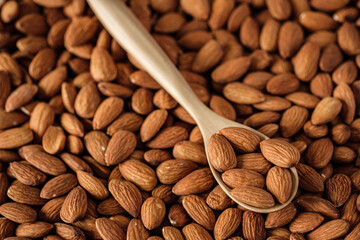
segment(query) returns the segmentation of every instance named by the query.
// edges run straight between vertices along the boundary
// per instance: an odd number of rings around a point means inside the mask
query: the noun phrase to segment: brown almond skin
[[[248,154],[242,154],[237,156],[237,160],[238,162],[237,167],[239,168],[252,170],[260,173],[261,174],[265,175],[271,167],[272,166],[270,162],[266,160],[262,154],[260,153],[250,153]]]
[[[233,200],[225,193],[219,185],[218,185],[210,192],[206,199],[206,202],[212,209],[217,210],[223,210],[229,207],[233,204]]]
[[[265,225],[265,227],[269,229],[274,228],[282,227],[288,224],[295,216],[297,212],[297,210],[294,204],[292,203],[290,203],[290,204],[280,210],[270,213],[266,216]]]
[[[179,195],[183,195],[196,194],[204,192],[210,189],[214,185],[215,181],[215,180],[209,168],[203,168],[194,171],[187,175],[175,184],[172,189],[173,193],[179,196]]]
[[[15,148],[20,147],[29,143],[33,140],[34,136],[33,132],[30,129],[26,128],[11,128],[13,129],[9,129],[2,132],[0,132],[0,149],[11,149]]]
[[[47,174],[57,176],[62,174],[66,172],[67,169],[64,163],[59,159],[46,153],[42,152],[31,152],[25,155],[25,159],[33,166]]]
[[[267,139],[269,140],[265,140],[260,143],[260,148],[262,153],[268,161],[280,167],[286,168],[293,167],[299,162],[300,158],[300,154],[298,150],[291,144],[281,140],[273,139]]]
[[[30,223],[24,223],[19,225],[16,229],[16,236],[27,238],[25,237],[32,238],[39,238],[43,237],[49,233],[52,230],[53,226],[52,224],[46,222],[36,221],[38,222]]]
[[[107,50],[103,48],[99,47],[95,47],[92,51],[91,53],[90,62],[90,73],[94,80],[99,82],[102,81],[111,81],[116,78],[117,74],[117,70],[113,59]]]
[[[35,210],[28,206],[24,204],[12,202],[8,202],[3,204],[0,206],[0,214],[12,221],[18,223],[30,223],[35,221],[37,217],[37,214]]]
[[[110,140],[105,153],[105,162],[107,166],[114,165],[119,163],[125,160],[135,149],[137,143],[136,142],[136,138],[134,134],[132,132],[120,130],[115,133]]]
[[[315,170],[309,166],[305,164],[299,163],[296,167],[297,173],[298,171],[299,181],[299,186],[303,189],[310,192],[323,192],[324,190],[324,183],[323,179],[319,173]]]
[[[338,220],[333,220],[326,223],[325,223],[315,230],[313,231],[307,236],[309,240],[319,239],[323,239],[328,237],[330,234],[333,238],[337,238],[343,236],[347,233],[349,229],[349,225],[346,221],[341,219],[336,219]]]
[[[157,184],[157,178],[154,170],[146,164],[137,160],[131,159],[130,159],[120,164],[119,165],[119,169],[121,174],[126,180],[130,181],[140,188],[141,189],[145,191],[152,191],[155,187]]]
[[[85,118],[90,118],[94,117],[96,111],[100,103],[100,96],[96,86],[92,81],[81,88],[76,97],[74,103],[74,107],[75,111],[80,117]]]
[[[156,135],[161,128],[165,122],[168,116],[168,112],[166,110],[158,109],[160,110],[155,110],[148,115],[143,122],[141,126],[140,131],[141,140],[144,142],[148,141]]]
[[[304,195],[297,199],[296,202],[304,211],[310,211],[319,213],[325,217],[332,219],[338,219],[340,215],[338,209],[329,201],[325,199],[319,197],[308,195]]]
[[[321,214],[313,212],[303,212],[296,216],[294,220],[290,223],[289,228],[291,232],[300,233],[305,233],[311,231],[317,227],[323,222],[324,218]]]
[[[250,86],[248,86],[242,83],[236,82],[226,84],[223,90],[223,93],[226,98],[232,102],[240,104],[254,104],[259,103],[264,101],[265,99],[264,95],[258,90]]]
[[[176,227],[182,227],[188,224],[191,220],[182,205],[178,204],[175,204],[171,206],[168,213],[168,218],[171,224]]]
[[[360,45],[359,41],[360,37],[360,33],[358,29],[352,24],[348,22],[346,22],[338,29],[337,34],[337,40],[341,49],[347,54],[350,55],[355,55],[359,53],[360,49]]]
[[[1,218],[0,221],[0,235],[2,238],[6,238],[12,236],[13,232],[14,232],[15,226],[14,222],[11,221],[6,218]]]
[[[197,165],[191,161],[187,160],[178,159],[176,160],[169,160],[165,161],[158,166],[156,170],[156,174],[160,182],[164,184],[174,184],[176,183],[188,174],[190,173],[197,168]]]
[[[213,134],[210,139],[208,145],[208,155],[210,163],[214,168],[220,172],[222,172],[226,171],[235,167],[237,163],[235,153],[232,147],[228,141],[225,137],[219,134]]]
[[[260,188],[247,186],[242,186],[231,190],[231,193],[234,198],[239,201],[249,205],[252,206],[262,208],[267,208],[271,207],[275,205],[275,201],[270,193]]]
[[[236,150],[241,152],[246,153],[254,152],[258,147],[259,141],[260,143],[260,138],[255,134],[247,129],[231,127],[227,127],[229,128],[224,128],[220,130],[220,134],[226,137],[226,138],[232,145]]]
[[[278,49],[281,57],[285,59],[285,58],[292,57],[300,47],[304,40],[304,33],[301,27],[298,23],[289,21],[287,21],[281,25],[279,32],[278,41]]]
[[[332,141],[328,138],[322,138],[318,140],[317,140],[310,144],[307,150],[305,157],[308,164],[312,167],[318,169],[325,167],[331,160],[331,158],[333,154],[334,147]]]
[[[288,200],[292,192],[292,177],[289,171],[289,170],[275,166],[270,169],[266,177],[266,186],[268,191],[272,193],[279,202],[283,204]]]
[[[141,206],[142,202],[141,194],[137,187],[133,184],[131,182],[125,181],[118,179],[114,179],[109,182],[109,190],[112,195],[127,212],[134,217],[137,217],[140,213]]]
[[[311,80],[315,75],[317,72],[318,61],[320,56],[320,48],[316,43],[308,42],[302,46],[298,52],[292,59],[292,63],[294,67],[294,71],[296,76],[301,80],[307,82]]]
[[[108,190],[101,181],[101,180],[97,178],[90,173],[83,171],[78,171],[76,172],[78,181],[80,186],[82,186],[89,195],[94,198],[99,200],[103,200],[109,196],[109,194]]]
[[[29,124],[30,129],[33,130],[37,137],[42,137],[46,130],[49,126],[53,125],[53,124],[55,120],[55,113],[54,111],[49,104],[43,102],[39,102],[35,107],[31,113]]]
[[[182,232],[185,237],[185,239],[190,239],[192,238],[197,239],[201,239],[208,240],[213,239],[212,237],[207,230],[200,225],[196,223],[191,223],[187,225],[182,229]],[[179,239],[181,239],[180,237]]]
[[[323,50],[320,58],[319,65],[320,69],[325,72],[332,72],[343,60],[343,56],[341,51],[339,47],[335,44],[328,44]]]
[[[236,168],[224,172],[221,177],[225,184],[227,184],[229,187],[234,188],[242,186],[251,186],[255,187],[262,188],[265,186],[265,178],[260,174],[254,171],[245,169],[240,169]]]
[[[304,125],[308,117],[308,111],[306,108],[298,106],[292,106],[284,112],[280,121],[280,128],[281,132],[284,137],[290,137],[296,134]]]
[[[16,89],[10,93],[10,94],[7,98],[5,104],[5,108],[6,112],[10,112],[15,110],[26,104],[31,101],[38,91],[38,86],[28,83],[26,83],[21,85]],[[5,91],[5,86],[4,89]]]
[[[147,231],[142,222],[140,219],[132,219],[128,225],[126,236],[127,234],[127,239],[147,239],[150,237],[150,233]]]
[[[192,69],[193,71],[198,73],[202,73],[207,71],[216,65],[220,60],[223,55],[223,50],[221,46],[218,42],[214,40],[210,40],[200,49],[194,60],[192,64]]]
[[[239,226],[241,222],[242,213],[240,209],[234,208],[228,208],[221,213],[216,222],[214,228],[214,233],[215,239],[225,239],[233,234]]]
[[[61,223],[56,223],[54,224],[55,228],[55,233],[64,239],[68,239],[85,240],[86,238],[84,232],[78,228],[67,224]]]
[[[15,202],[36,206],[37,205],[42,205],[46,203],[46,200],[45,200],[40,197],[40,189],[33,187],[25,185],[19,182],[15,182],[8,188],[7,195],[9,198]]]
[[[251,63],[251,59],[248,57],[240,57],[225,62],[220,65],[216,68],[214,70],[211,75],[212,78],[215,82],[223,84],[225,83],[232,82],[238,79],[246,73],[249,68]]]
[[[174,147],[172,152],[173,156],[177,159],[186,159],[198,164],[203,165],[208,165],[205,150],[203,144],[197,143],[190,141],[182,141],[177,143],[176,143]]]
[[[109,97],[104,100],[99,106],[95,113],[92,124],[94,130],[104,129],[107,126],[112,122],[121,114],[123,110],[124,102],[121,98],[115,97]]]
[[[189,196],[185,196],[182,200],[182,204],[186,211],[193,220],[204,227],[205,228],[209,230],[213,230],[215,223],[215,216],[213,212],[207,205],[204,199],[196,195],[187,195]]]
[[[74,174],[73,174],[67,173],[69,174],[63,174],[56,177],[55,177],[47,182],[43,187],[40,193],[40,197],[46,199],[50,199],[61,196],[66,194],[78,184],[78,182]]]
[[[141,221],[142,219],[144,225],[147,229],[152,230],[160,226],[163,221],[165,217],[166,212],[166,208],[164,202],[159,198],[153,197],[151,197],[146,199],[142,205],[141,210]]]
[[[327,195],[329,199],[333,202],[336,207],[342,206],[347,200],[350,196],[351,192],[351,181],[349,177],[343,174],[337,174],[333,176],[326,182]]]
[[[125,239],[125,235],[124,231],[116,222],[104,217],[96,219],[95,224],[97,230],[102,238],[103,239],[107,240],[114,239]]]
[[[67,223],[73,223],[78,220],[83,218],[85,216],[87,209],[87,197],[86,193],[83,188],[82,189],[79,185],[71,190],[65,199],[61,208],[60,212],[60,216],[63,221]]]
[[[184,128],[180,126],[173,126],[165,128],[158,133],[159,134],[149,142],[147,144],[148,147],[153,148],[164,149],[172,147],[178,142],[184,140],[186,140],[188,136],[188,133],[185,128]]]
[[[264,220],[261,214],[249,211],[245,211],[243,214],[242,225],[242,231],[245,239],[265,239],[266,237],[266,230],[264,224]]]

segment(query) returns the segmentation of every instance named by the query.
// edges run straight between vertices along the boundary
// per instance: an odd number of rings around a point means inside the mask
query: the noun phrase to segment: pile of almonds
[[[229,127],[220,130],[220,134],[215,134],[211,136],[208,145],[208,155],[210,164],[218,171],[222,173],[222,179],[225,184],[231,188],[231,195],[237,200],[248,205],[260,208],[269,208],[275,206],[274,196],[280,204],[285,204],[289,199],[293,191],[293,180],[290,172],[287,168],[293,167],[297,165],[300,159],[300,152],[295,145],[280,139],[270,139],[260,142],[260,138],[254,133],[246,129],[235,127]],[[249,166],[243,169],[241,167],[241,159],[252,158],[257,158],[260,160],[257,165]],[[254,153],[259,147],[260,143],[261,153]],[[264,190],[265,182],[268,191]],[[272,167],[272,163],[277,166]],[[262,175],[266,175],[266,181],[264,176]],[[235,154],[238,153],[238,158]]]
[[[360,65],[360,0],[127,0],[128,5],[176,65],[201,101],[218,114],[256,129],[272,139],[262,143],[255,142],[251,151],[235,151],[231,158],[231,169],[222,169],[225,182],[228,171],[246,171],[266,179],[263,186],[281,203],[286,192],[277,183],[288,171],[285,167],[296,165],[300,186],[293,202],[283,209],[269,214],[260,214],[238,207],[216,183],[208,165],[201,133],[190,115],[129,55],[119,46],[103,28],[84,0],[5,0],[0,2],[0,239],[15,240],[34,239],[55,240],[59,239],[196,240],[220,239],[235,240],[295,240],[360,239],[360,81],[357,76]],[[273,147],[283,145],[302,155],[287,161],[281,157],[291,153]],[[241,180],[230,179],[227,184],[238,184]],[[234,144],[223,130],[218,137],[224,136]],[[255,195],[252,201],[245,199],[250,204],[257,203]],[[273,190],[267,185],[268,178],[271,183]]]

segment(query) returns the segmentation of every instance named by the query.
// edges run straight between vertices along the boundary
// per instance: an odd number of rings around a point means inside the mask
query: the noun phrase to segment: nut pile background
[[[17,1],[1,1],[0,22],[0,191],[0,239],[70,239],[187,240],[214,239],[284,240],[360,239],[360,81],[357,76],[360,65],[360,1],[338,0],[128,0],[130,7],[181,71],[199,98],[217,113],[257,129],[268,136],[289,141],[301,152],[300,163],[296,166],[301,182],[295,201],[281,211],[269,214],[260,214],[244,210],[234,204],[215,183],[207,164],[201,135],[192,118],[129,56],[119,46],[102,27],[83,0],[21,0]],[[264,174],[269,166],[260,153],[237,155],[237,166]]]

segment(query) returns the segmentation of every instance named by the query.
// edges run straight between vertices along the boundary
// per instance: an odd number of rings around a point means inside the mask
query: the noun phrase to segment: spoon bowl
[[[209,159],[207,146],[211,136],[226,127],[237,127],[249,130],[259,136],[261,140],[269,139],[265,135],[247,126],[225,118],[215,113],[199,100],[183,77],[161,48],[134,15],[122,1],[106,0],[87,0],[90,6],[102,24],[117,42],[158,82],[194,119],[199,127],[203,137],[207,159]],[[231,189],[222,181],[221,175],[209,162],[209,166],[216,181],[228,196],[241,206],[249,210],[260,213],[267,213],[277,211],[288,205],[294,198],[298,189],[298,175],[295,167],[289,168],[292,178],[292,191],[290,197],[286,203],[282,204],[278,204],[269,208],[262,208],[254,207],[236,200],[230,193]]]

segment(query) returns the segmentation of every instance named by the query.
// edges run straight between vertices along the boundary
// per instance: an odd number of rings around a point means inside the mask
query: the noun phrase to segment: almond
[[[319,173],[315,170],[309,166],[301,163],[299,163],[296,167],[297,173],[298,171],[299,181],[299,186],[303,189],[307,191],[314,192],[323,192],[324,190],[324,184],[323,179]]]
[[[179,160],[169,160],[165,161],[158,166],[156,170],[157,177],[158,177],[160,182],[164,184],[174,184],[180,180],[182,178],[197,168],[197,165],[191,161],[178,159]]]
[[[354,61],[349,60],[349,61],[344,62],[337,67],[333,73],[332,76],[333,81],[337,84],[344,83],[350,84],[355,80],[357,76],[358,70],[354,62]]]
[[[156,134],[161,128],[165,122],[168,116],[168,112],[166,110],[158,109],[160,110],[155,110],[148,115],[141,126],[140,131],[141,141],[145,142],[149,140],[156,135]]]
[[[111,56],[107,50],[103,48],[99,47],[95,47],[92,51],[91,54],[90,67],[90,71],[91,75],[95,81],[101,82],[102,81],[111,81],[115,79],[117,75],[117,69],[113,60]]]
[[[349,177],[343,174],[337,174],[332,177],[326,182],[326,186],[328,197],[334,204],[337,208],[338,207],[342,205],[346,202],[349,197],[351,193],[351,181]]]
[[[16,229],[16,236],[20,237],[21,238],[39,238],[43,237],[49,233],[52,230],[53,226],[54,225],[45,222],[37,221],[38,222],[30,223],[23,223],[19,225]]]
[[[264,95],[258,90],[252,87],[239,82],[233,82],[235,83],[230,83],[224,86],[223,93],[226,98],[235,103],[242,104],[254,104],[259,103],[264,101],[265,99]]]
[[[271,163],[265,159],[263,155],[260,153],[248,153],[250,154],[246,154],[238,155],[237,158],[238,163],[237,167],[239,168],[252,170],[258,172],[262,174],[266,174],[271,167]]]
[[[219,134],[213,134],[210,139],[208,145],[208,154],[209,160],[212,166],[217,170],[221,172],[231,169],[235,167],[237,162],[235,153],[230,144],[225,137]]]
[[[222,175],[222,179],[226,185],[227,184],[229,187],[234,188],[244,186],[251,186],[255,187],[262,188],[265,186],[265,178],[260,174],[254,171],[245,169],[233,169],[225,171]]]
[[[13,184],[8,188],[7,192],[7,196],[12,200],[15,202],[31,205],[42,205],[46,203],[46,200],[42,199],[40,196],[40,189],[33,187],[25,185],[19,182],[15,182],[15,184]]]
[[[318,140],[317,140],[310,144],[307,151],[305,156],[306,160],[311,167],[319,169],[325,167],[330,161],[333,154],[333,151],[334,147],[332,141],[328,138],[323,138]]]
[[[204,192],[210,189],[214,185],[215,181],[215,180],[209,168],[203,168],[194,171],[183,178],[174,185],[172,190],[174,194],[178,195],[183,195],[196,194]]]
[[[311,122],[316,125],[319,125],[327,123],[333,120],[340,112],[342,108],[341,102],[339,99],[331,97],[326,97],[321,100],[317,105],[314,110],[311,117]]]
[[[218,42],[214,40],[210,40],[200,49],[194,60],[192,64],[192,70],[195,72],[202,73],[207,71],[213,67],[219,62],[223,55],[223,50],[221,46]]]
[[[56,154],[60,152],[64,149],[66,140],[66,137],[64,132],[61,127],[53,126],[49,126],[46,130],[43,136],[42,143],[44,149],[47,153],[52,154]]]
[[[281,25],[279,32],[278,41],[278,46],[279,52],[281,57],[284,58],[292,57],[300,47],[304,40],[304,33],[301,27],[298,23],[289,21]]]
[[[100,98],[99,93],[94,83],[88,83],[80,89],[75,99],[74,106],[75,111],[80,117],[85,118],[93,118],[100,102]]]
[[[50,199],[61,196],[66,194],[78,184],[78,182],[75,176],[76,175],[74,175],[70,173],[66,173],[68,174],[63,174],[56,177],[55,177],[47,182],[43,187],[40,193],[40,197],[46,199]]]
[[[325,72],[331,72],[343,61],[343,57],[342,53],[340,49],[336,44],[333,43],[328,45],[323,49],[320,59],[319,64],[320,69]]]
[[[152,191],[157,184],[157,178],[155,173],[153,169],[144,163],[141,162],[137,160],[129,159],[119,165],[119,169],[122,176],[127,180],[132,182],[136,185],[141,189],[145,191]]]
[[[242,187],[233,188],[235,189],[231,190],[231,195],[237,200],[248,205],[260,208],[267,208],[271,207],[275,205],[275,201],[270,193],[260,188],[248,186],[240,186]]]
[[[98,106],[98,107],[95,113],[92,124],[94,130],[104,129],[107,126],[112,122],[121,114],[123,110],[124,102],[121,98],[114,97],[110,97],[106,99]]]
[[[39,170],[35,168],[29,164],[18,162],[11,162],[10,165],[11,172],[18,181],[26,185],[33,186],[37,186],[42,184],[46,181],[47,177],[44,173]],[[6,179],[4,179],[3,178],[5,186]]]
[[[206,0],[198,0],[194,1],[186,0],[181,0],[180,3],[181,7],[185,10],[184,11],[192,16],[197,19],[205,20],[209,17],[210,13],[210,5],[208,1]]]
[[[10,112],[15,110],[21,107],[31,101],[38,91],[38,87],[36,85],[29,83],[25,83],[21,85],[10,94],[6,100],[5,104],[5,108],[6,112]],[[5,91],[5,86],[4,89]]]
[[[140,213],[141,206],[142,202],[141,194],[137,187],[135,185],[128,181],[124,181],[119,179],[114,179],[109,182],[109,190],[113,196],[119,203],[128,213],[134,217],[137,217]]]
[[[164,202],[161,199],[153,197],[150,197],[145,200],[141,208],[141,220],[143,221],[144,225],[147,229],[152,230],[158,227],[162,222],[165,216],[166,210]]]
[[[76,172],[78,181],[80,186],[82,186],[89,195],[94,198],[100,200],[102,200],[108,197],[109,193],[107,189],[101,181],[90,173],[83,171],[78,171]]]
[[[213,230],[215,223],[215,216],[213,212],[207,205],[204,199],[198,196],[194,195],[187,195],[189,196],[185,196],[182,200],[182,204],[186,211],[193,220],[205,228],[209,230]]]
[[[169,210],[168,217],[171,224],[176,227],[182,227],[189,223],[191,220],[189,216],[186,212],[182,205],[178,204],[174,204]]]
[[[308,195],[304,195],[297,199],[296,202],[304,211],[316,212],[319,213],[325,217],[332,219],[336,219],[339,218],[339,212],[337,208],[329,201],[325,199],[323,199],[319,197]]]
[[[1,205],[0,206],[0,214],[12,221],[18,223],[30,223],[35,221],[37,217],[37,213],[35,210],[28,206],[24,204],[13,202],[8,202]]]
[[[201,225],[194,223],[190,223],[184,227],[182,231],[184,236],[185,236],[185,239],[201,239],[208,240],[213,239],[206,229],[201,226]]]
[[[132,219],[129,224],[127,228],[127,234],[126,232],[127,238],[128,239],[147,239],[150,237],[150,233],[147,231],[142,222],[140,219]]]
[[[300,158],[300,154],[298,150],[291,144],[282,140],[273,139],[269,139],[261,142],[260,145],[261,151],[267,160],[276,165],[280,167],[288,168],[294,166],[299,162]]]
[[[107,218],[103,217],[102,218],[98,218],[95,222],[96,228],[103,240],[104,239],[125,239],[125,234],[122,228],[115,222]]]
[[[360,40],[360,34],[357,28],[352,24],[348,22],[346,22],[338,29],[337,34],[337,40],[340,47],[346,54],[351,55],[355,55],[359,53],[360,49],[359,38]]]
[[[163,129],[147,144],[148,147],[153,148],[165,149],[171,147],[172,147],[178,142],[187,139],[188,135],[188,133],[185,128],[184,128],[180,126],[172,126]]]
[[[33,140],[33,133],[30,129],[24,128],[11,128],[13,129],[6,130],[2,132],[0,132],[0,149],[10,149],[20,147],[29,143]]]
[[[84,136],[84,141],[86,148],[92,157],[99,163],[103,165],[107,165],[105,159],[107,155],[105,157],[105,151],[107,148],[109,141],[109,140],[108,136],[104,133],[100,131],[92,131],[88,133]]]
[[[44,152],[31,152],[27,154],[26,153],[25,159],[32,165],[43,172],[55,176],[60,175],[66,172],[66,167],[64,163],[59,159]]]
[[[332,94],[333,87],[333,83],[329,74],[327,73],[319,73],[312,79],[310,83],[310,87],[311,93],[321,98],[330,97]]]
[[[318,59],[319,61],[320,53],[320,48],[316,43],[308,42],[302,46],[298,52],[292,59],[292,63],[294,67],[294,71],[296,76],[301,80],[304,81],[310,81],[315,75],[317,71]]]
[[[345,220],[339,219],[335,220],[333,220],[323,224],[315,230],[308,234],[308,238],[309,240],[318,239],[324,239],[328,237],[330,234],[333,238],[337,238],[340,237],[344,235],[348,232],[349,228],[349,225]]]
[[[290,223],[289,228],[291,232],[300,233],[305,233],[311,231],[316,228],[323,222],[324,218],[321,214],[313,212],[303,212],[296,216],[294,220]]]
[[[289,203],[288,205],[280,210],[273,212],[268,214],[266,218],[265,225],[266,228],[275,228],[282,227],[290,222],[295,216],[297,212],[297,210],[294,204],[293,203]]]
[[[311,31],[324,30],[332,30],[336,28],[337,27],[337,23],[327,14],[322,12],[308,11],[304,11],[306,12],[301,13],[299,17],[299,21],[303,26]]]
[[[342,102],[342,117],[345,123],[350,124],[354,119],[356,108],[355,98],[353,92],[352,92],[350,87],[345,83],[341,83],[334,89],[333,96],[338,99]]]
[[[214,70],[211,75],[212,78],[214,82],[220,83],[222,84],[234,81],[238,79],[246,73],[249,68],[251,63],[251,59],[248,57],[240,57],[225,62],[220,65],[216,68]]]
[[[241,216],[242,214],[240,210],[236,208],[229,208],[222,212],[216,221],[214,228],[214,233],[215,239],[225,239],[233,234],[239,226],[241,221]]]
[[[249,211],[245,211],[243,214],[242,225],[242,231],[245,239],[265,239],[266,237],[266,232],[264,224],[264,220],[261,214]]]
[[[232,32],[233,32],[237,31],[240,27],[245,18],[251,14],[251,11],[249,5],[246,3],[242,4],[241,4],[234,8],[234,9],[230,15],[227,22],[227,29]]]
[[[281,24],[277,21],[272,18],[269,18],[264,24],[264,25],[261,30],[259,40],[260,47],[262,50],[269,51],[273,51],[277,50],[278,46],[278,36],[277,38],[280,28]]]
[[[85,235],[83,232],[83,231],[76,227],[62,223],[56,223],[54,224],[55,228],[55,233],[64,239],[84,240],[86,239]]]
[[[6,72],[8,72],[10,76],[11,82],[13,85],[18,86],[22,83],[22,72],[20,67],[16,61],[7,53],[6,52],[2,52],[0,55],[0,70]]]
[[[212,209],[217,210],[223,210],[229,207],[233,204],[233,200],[225,193],[219,185],[218,185],[210,192],[206,199],[206,202]]]
[[[309,93],[297,91],[298,92],[294,92],[284,97],[286,99],[299,106],[311,109],[315,108],[316,106],[319,102],[320,101],[319,98]]]
[[[288,109],[284,112],[280,121],[280,128],[283,136],[286,137],[290,137],[296,134],[302,127],[305,123],[308,117],[308,110],[305,108],[297,106],[293,106]]]
[[[250,16],[249,16],[247,17],[246,17],[241,25],[240,30],[240,42],[246,47],[252,50],[258,49],[259,45],[259,26],[256,20]]]
[[[260,138],[255,134],[247,129],[231,127],[229,127],[220,130],[220,134],[226,137],[226,138],[232,145],[236,150],[242,152],[247,153],[254,152],[258,147],[259,141],[260,143]]]

